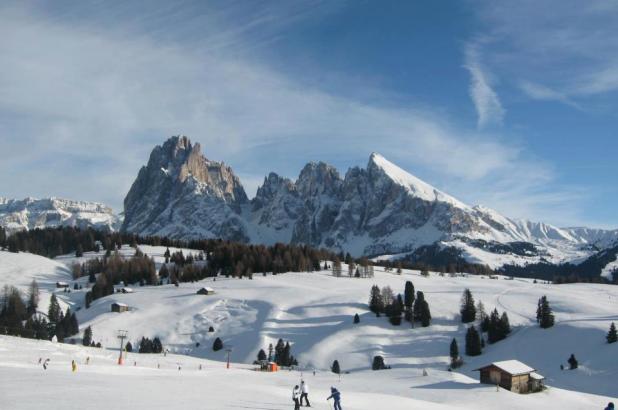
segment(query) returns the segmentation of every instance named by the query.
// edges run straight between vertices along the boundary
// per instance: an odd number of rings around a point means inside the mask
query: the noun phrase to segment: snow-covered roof
[[[214,289],[210,287],[203,287],[199,289],[201,290],[205,290],[209,292],[214,292]]]
[[[128,307],[128,305],[123,303],[115,302],[111,304],[119,306],[122,307]]]
[[[531,379],[539,380],[543,380],[544,378],[545,377],[535,372],[530,373],[530,375]]]
[[[133,291],[133,289],[129,287],[122,287],[121,290],[125,292],[132,293]]]
[[[520,374],[531,373],[536,370],[517,360],[507,360],[505,361],[494,362],[490,365],[497,367],[502,370],[512,375],[518,375]],[[487,365],[482,368],[488,367]]]

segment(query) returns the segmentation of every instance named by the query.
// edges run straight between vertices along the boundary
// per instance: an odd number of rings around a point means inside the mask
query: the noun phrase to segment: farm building
[[[56,288],[69,288],[69,283],[65,282],[58,281],[60,282],[56,282]]]
[[[505,361],[495,362],[475,370],[480,371],[480,382],[482,383],[498,385],[513,392],[520,393],[536,392],[542,390],[544,377],[537,373],[534,369],[519,361],[515,360],[507,360]]]
[[[117,290],[117,292],[120,292],[125,294],[128,293],[132,293],[134,292],[132,288],[126,287],[122,287]]]
[[[214,289],[213,289],[209,287],[202,287],[195,293],[202,295],[211,295],[215,293]]]
[[[114,312],[120,313],[124,312],[129,311],[129,306],[123,303],[119,303],[115,302],[111,304],[111,311]]]

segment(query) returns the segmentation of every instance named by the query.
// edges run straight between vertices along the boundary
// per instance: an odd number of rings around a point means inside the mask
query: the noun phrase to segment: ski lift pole
[[[231,349],[227,348],[229,349],[226,349],[227,355],[227,361],[226,368],[229,369],[230,367],[230,357]]]
[[[119,352],[118,365],[122,365],[123,363],[123,357],[122,355],[124,343],[124,339],[127,338],[128,331],[124,330],[118,330],[118,333],[117,338],[120,339],[120,347]]]

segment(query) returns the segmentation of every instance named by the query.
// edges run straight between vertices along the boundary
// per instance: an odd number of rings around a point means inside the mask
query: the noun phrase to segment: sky
[[[510,217],[551,223],[556,225],[618,228],[618,135],[618,1],[582,1],[560,0],[496,2],[489,0],[440,1],[174,1],[2,1],[0,7],[0,196],[15,198],[51,196],[101,202],[121,213],[124,196],[153,147],[173,135],[186,135],[201,145],[205,157],[231,165],[251,197],[269,171],[295,179],[308,161],[325,161],[344,174],[351,166],[365,166],[371,153],[377,152],[423,180],[469,204],[489,206]]]

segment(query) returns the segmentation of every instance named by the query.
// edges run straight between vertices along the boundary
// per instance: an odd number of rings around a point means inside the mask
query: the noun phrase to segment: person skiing
[[[334,399],[334,410],[342,410],[340,402],[341,398],[341,394],[340,393],[335,387],[331,387],[331,395],[326,399],[329,400],[332,398]]]
[[[610,402],[605,409],[606,410],[614,410],[614,403],[612,402]]]
[[[43,362],[43,366],[44,370],[46,370],[48,365],[50,361],[50,359],[48,358]]]
[[[294,410],[299,410],[300,408],[300,389],[298,385],[297,385],[293,388],[292,397],[292,398],[294,402]]]
[[[72,372],[76,372],[77,368],[77,366],[75,360],[72,360],[71,366],[72,368]]]
[[[303,380],[301,380],[300,391],[301,389],[300,402],[300,406],[303,406],[303,398],[305,399],[305,403],[307,407],[311,407],[310,403],[308,399],[309,388],[307,383]]]

